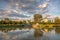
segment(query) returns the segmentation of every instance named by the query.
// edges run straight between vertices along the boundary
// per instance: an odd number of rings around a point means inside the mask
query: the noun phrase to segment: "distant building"
[[[48,19],[52,22],[50,23],[53,23],[55,22],[54,18],[50,18]]]
[[[40,22],[48,22],[48,20],[49,19],[45,18]]]
[[[48,19],[46,18],[42,21],[47,22],[48,22]]]

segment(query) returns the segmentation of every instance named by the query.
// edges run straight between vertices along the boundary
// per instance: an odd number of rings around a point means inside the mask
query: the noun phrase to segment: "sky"
[[[44,17],[46,17],[47,15],[49,19],[50,18],[53,18],[57,16],[60,17],[60,0],[0,0],[0,19],[3,19],[8,17],[10,19],[14,19],[12,20],[19,19],[33,19],[33,15],[36,14],[40,14]],[[48,16],[48,15],[49,15],[51,16]]]

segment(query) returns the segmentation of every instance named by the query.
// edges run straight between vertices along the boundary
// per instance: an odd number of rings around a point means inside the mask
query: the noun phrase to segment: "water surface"
[[[6,32],[4,32],[0,31],[0,40],[60,40],[60,28],[53,29],[49,31],[42,31],[41,33],[41,30],[36,30],[32,28],[30,29],[26,30],[28,29],[17,30]]]

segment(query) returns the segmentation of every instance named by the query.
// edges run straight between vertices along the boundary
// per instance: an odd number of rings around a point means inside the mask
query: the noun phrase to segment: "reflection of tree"
[[[42,31],[38,29],[35,29],[34,33],[34,37],[42,37],[43,35]]]
[[[56,33],[60,33],[60,28],[57,28],[55,29]]]

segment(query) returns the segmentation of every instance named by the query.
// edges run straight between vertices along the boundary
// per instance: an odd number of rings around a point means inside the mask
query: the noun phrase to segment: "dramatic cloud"
[[[26,18],[34,18],[32,16],[36,13],[43,14],[49,12],[48,6],[49,8],[50,2],[52,0],[0,0],[2,2],[3,2],[7,3],[5,9],[0,10],[0,15],[5,16],[3,17],[7,17],[11,18],[9,17],[14,18],[20,18],[18,19],[23,18],[21,19]],[[0,4],[1,4],[1,3],[0,2]],[[0,7],[0,9],[1,9],[1,8]]]
[[[44,2],[44,3],[39,5],[39,6],[37,7],[41,9],[36,12],[39,13],[43,14],[47,12],[48,12],[48,8],[50,0],[46,0],[46,2]]]
[[[38,6],[41,8],[46,8],[48,6],[48,2],[46,2],[43,4]]]

